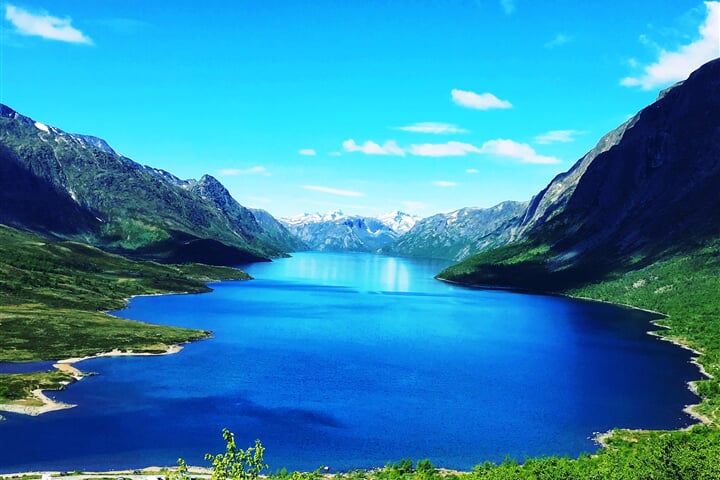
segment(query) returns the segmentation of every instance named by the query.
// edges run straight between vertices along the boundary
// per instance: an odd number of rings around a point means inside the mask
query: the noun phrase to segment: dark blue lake
[[[79,407],[32,418],[9,414],[0,425],[0,472],[28,470],[86,470],[171,465],[181,456],[190,464],[206,466],[203,454],[223,452],[222,427],[232,430],[243,448],[261,438],[270,467],[309,470],[328,464],[332,471],[379,466],[407,457],[431,459],[435,465],[466,470],[483,461],[546,454],[574,455],[597,449],[589,437],[613,427],[642,428],[678,428],[694,422],[681,409],[697,400],[685,383],[700,376],[687,351],[647,334],[652,316],[639,311],[557,297],[468,289],[437,282],[433,277],[446,263],[359,254],[299,253],[293,258],[245,267],[257,280],[215,284],[211,294],[135,298],[119,315],[138,320],[213,330],[214,338],[189,345],[179,354],[159,357],[104,358],[76,364],[80,369],[99,373],[50,396]]]

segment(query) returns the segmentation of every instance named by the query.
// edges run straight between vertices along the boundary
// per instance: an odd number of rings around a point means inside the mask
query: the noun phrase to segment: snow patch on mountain
[[[47,133],[50,133],[48,126],[40,122],[35,122],[34,125],[37,129],[43,131]]]
[[[408,231],[420,220],[419,216],[411,215],[401,211],[393,211],[376,217],[379,221],[390,228],[394,231],[400,234],[406,233]]]
[[[399,211],[395,211],[375,217],[367,217],[355,215],[346,215],[340,209],[325,214],[315,213],[310,213],[279,219],[283,224],[295,235],[308,245],[311,250],[354,251],[375,252],[394,241],[413,227],[419,218]]]

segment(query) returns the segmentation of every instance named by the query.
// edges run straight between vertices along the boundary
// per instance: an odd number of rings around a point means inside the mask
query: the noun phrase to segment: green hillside
[[[63,239],[87,243],[137,259],[174,263],[197,262],[219,265],[236,265],[285,255],[283,251],[267,242],[266,235],[249,210],[237,203],[217,180],[207,175],[200,180],[181,180],[168,172],[144,166],[116,153],[100,139],[94,139],[104,146],[86,140],[91,137],[66,133],[53,127],[46,131],[38,129],[30,118],[22,116],[7,106],[0,104],[0,223]]]
[[[134,262],[119,256],[105,253],[93,247],[73,242],[56,242],[0,225],[0,347],[0,361],[21,362],[82,357],[116,349],[140,352],[162,352],[172,345],[208,337],[210,332],[154,325],[117,318],[102,312],[125,307],[126,298],[137,295],[179,292],[206,292],[210,290],[204,283],[209,281],[250,278],[247,274],[235,269],[194,264],[180,265],[163,265],[147,262]],[[0,403],[8,397],[8,386],[11,380],[17,393],[17,381],[25,379],[31,383],[39,380],[27,376],[0,375]]]

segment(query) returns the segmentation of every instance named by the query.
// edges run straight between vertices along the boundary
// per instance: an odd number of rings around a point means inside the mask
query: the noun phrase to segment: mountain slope
[[[170,327],[161,327],[117,318],[101,312],[123,308],[132,295],[178,292],[210,292],[205,282],[223,279],[248,279],[248,275],[236,269],[195,265],[162,265],[152,262],[135,262],[81,243],[55,241],[0,225],[0,315],[3,327],[0,331],[0,361],[23,361],[79,357],[117,349],[162,350],[168,345],[205,337],[208,332]]]
[[[165,261],[198,261],[228,264],[260,260],[282,254],[281,250],[263,240],[263,231],[251,213],[237,204],[217,181],[208,177],[198,182],[180,180],[166,172],[142,166],[116,153],[103,140],[88,136],[71,134],[32,120],[3,105],[0,109],[0,188],[3,202],[0,206],[0,222],[57,237],[86,241],[103,248],[140,258],[150,258]]]
[[[290,232],[283,224],[268,212],[262,209],[251,208],[250,210],[258,223],[263,230],[267,242],[286,252],[290,252],[307,250],[308,246],[297,237]]]
[[[561,200],[547,202],[546,212],[554,211],[554,215],[541,215],[513,242],[499,248],[480,253],[438,274],[439,279],[467,284],[508,287],[559,293],[631,305],[669,314],[661,323],[670,328],[656,333],[694,348],[700,355],[698,360],[709,377],[692,384],[704,401],[690,409],[707,423],[717,425],[720,420],[720,305],[718,298],[720,271],[720,138],[720,58],[699,68],[685,81],[663,92],[655,103],[645,108],[626,125],[616,143],[591,160],[568,191],[573,192]]]
[[[510,241],[527,207],[527,203],[508,201],[487,209],[479,208],[465,208],[446,214],[439,214],[420,220],[394,243],[384,248],[382,252],[400,255],[461,260],[480,251],[503,245]]]
[[[638,113],[633,119],[608,136],[594,149],[598,154],[583,157],[568,173],[560,176],[533,201],[523,225],[524,231],[508,246],[480,254],[440,274],[443,279],[475,283],[558,290],[611,277],[679,253],[691,251],[720,235],[720,103],[720,59],[702,66],[685,81],[662,93],[658,100]],[[569,182],[561,193],[553,198],[547,194],[563,181]]]

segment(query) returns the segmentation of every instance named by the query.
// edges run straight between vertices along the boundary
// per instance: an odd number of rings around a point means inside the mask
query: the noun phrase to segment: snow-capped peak
[[[278,219],[286,225],[302,225],[325,222],[330,222],[347,217],[341,210],[336,210],[324,214],[316,213],[306,213],[299,215],[288,217]]]
[[[340,210],[335,210],[325,214],[322,218],[322,221],[332,221],[340,219],[345,217],[344,213]]]
[[[379,221],[397,233],[404,233],[410,230],[420,219],[420,217],[413,215],[411,215],[401,211],[393,211],[376,217]]]
[[[373,218],[389,229],[400,234],[407,232],[420,220],[420,217],[400,211],[394,211],[374,217],[369,217],[349,216],[345,214],[340,210],[334,210],[325,214],[315,213],[307,213],[290,217],[281,218],[280,221],[288,226],[297,226],[327,222],[333,222],[344,219],[367,218]]]

